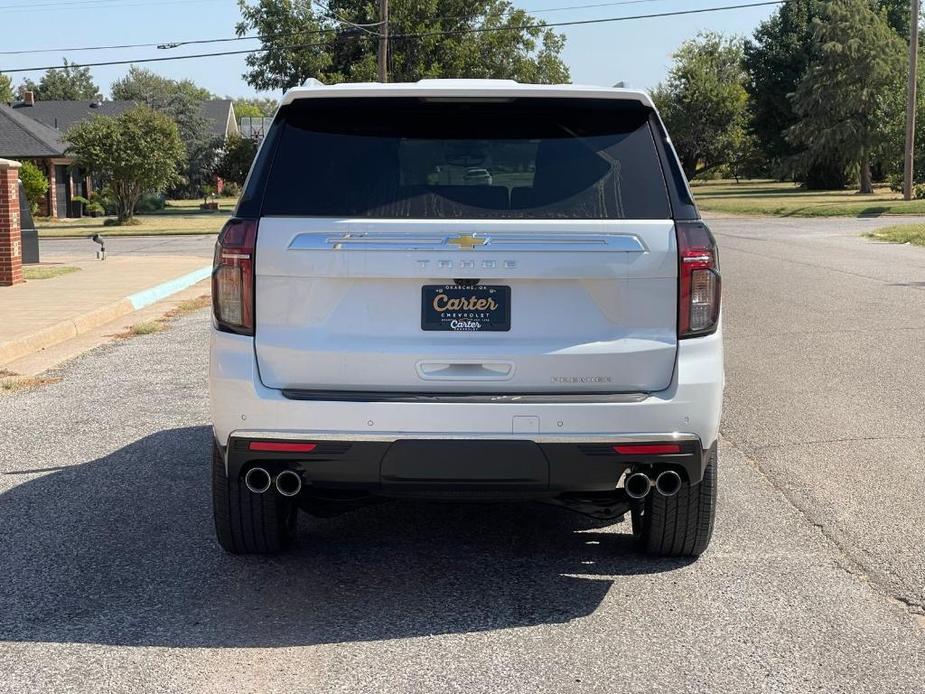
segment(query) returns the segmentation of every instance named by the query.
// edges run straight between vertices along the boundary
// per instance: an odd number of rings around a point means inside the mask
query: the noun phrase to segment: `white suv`
[[[237,553],[278,551],[291,542],[298,510],[325,516],[386,497],[548,501],[604,519],[618,519],[629,513],[642,550],[656,555],[697,556],[711,538],[716,502],[716,449],[724,380],[718,259],[714,239],[699,215],[667,134],[648,95],[633,90],[520,84],[506,81],[426,81],[410,84],[312,84],[286,94],[252,168],[236,213],[220,233],[214,258],[210,385],[214,429],[213,494],[218,540],[226,550]],[[471,182],[473,169],[492,172],[484,181]]]

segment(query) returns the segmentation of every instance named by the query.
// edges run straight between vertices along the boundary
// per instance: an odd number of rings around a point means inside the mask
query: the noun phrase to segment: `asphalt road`
[[[103,233],[107,255],[178,255],[212,257],[216,238],[216,234],[200,235],[130,236],[114,236],[108,237]],[[100,246],[88,238],[42,238],[40,242],[40,258],[44,261],[53,261],[60,256],[95,258]]]
[[[550,507],[388,504],[327,520],[303,519],[296,551],[273,559],[226,557],[213,542],[209,503],[205,311],[181,319],[166,332],[104,346],[66,365],[60,383],[0,399],[0,692],[757,692],[925,692],[925,482],[925,333],[925,249],[872,244],[854,236],[868,221],[722,220],[712,223],[722,247],[728,380],[721,460],[721,510],[712,547],[698,562],[649,560],[633,552],[625,524],[607,526]]]

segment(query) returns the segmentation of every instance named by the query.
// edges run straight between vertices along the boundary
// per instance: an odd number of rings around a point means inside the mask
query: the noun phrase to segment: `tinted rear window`
[[[313,216],[439,219],[671,219],[667,190],[649,122],[650,111],[638,103],[612,100],[521,99],[501,101],[443,101],[399,98],[355,99],[303,99],[280,110],[275,148],[265,147],[261,157],[273,157],[266,180],[252,180],[244,197],[252,197],[257,189],[263,189],[262,216]]]

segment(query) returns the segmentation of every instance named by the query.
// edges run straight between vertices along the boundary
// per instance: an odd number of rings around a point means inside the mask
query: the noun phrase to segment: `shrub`
[[[241,185],[237,183],[232,181],[233,182],[225,182],[221,195],[222,197],[231,198],[236,198],[240,196],[242,189]]]
[[[105,209],[101,203],[92,199],[93,194],[91,194],[91,200],[82,196],[74,196],[72,199],[73,202],[81,203],[85,214],[94,217],[105,215]]]
[[[27,200],[34,215],[37,212],[39,203],[46,194],[49,186],[49,181],[43,172],[32,161],[24,161],[19,172],[19,177],[23,184]]]
[[[887,182],[889,187],[892,192],[899,193],[903,191],[904,176],[902,172],[894,172],[888,175]]]
[[[913,194],[915,199],[925,199],[925,183],[919,183],[914,186],[913,190]]]
[[[146,193],[141,195],[136,205],[136,212],[150,212],[162,210],[165,206],[165,199],[160,194],[152,193]]]

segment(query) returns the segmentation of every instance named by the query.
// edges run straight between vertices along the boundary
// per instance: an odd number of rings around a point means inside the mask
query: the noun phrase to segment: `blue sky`
[[[0,0],[0,25],[3,34],[2,51],[125,43],[163,42],[232,36],[239,14],[235,0]],[[666,18],[649,19],[562,28],[568,39],[564,55],[574,82],[607,85],[622,80],[637,88],[650,88],[663,78],[670,64],[672,52],[685,40],[706,29],[747,35],[775,10],[773,6]],[[538,18],[551,22],[624,16],[748,3],[755,0],[622,0],[623,4],[599,0],[515,0],[514,5],[536,12]],[[145,66],[171,78],[189,78],[220,95],[247,96],[256,93],[240,77],[245,69],[243,56],[225,56],[194,60],[151,63]],[[0,56],[0,70],[61,63],[63,56],[78,63],[158,57],[169,54],[154,47],[72,53],[66,52]],[[255,40],[173,49],[176,54],[242,49],[258,45]],[[123,74],[129,66],[92,67],[94,78],[106,94],[110,83]],[[39,79],[41,72],[11,74],[16,85],[24,76]],[[572,10],[576,6],[602,3],[608,6]],[[568,10],[540,11],[565,6]]]

